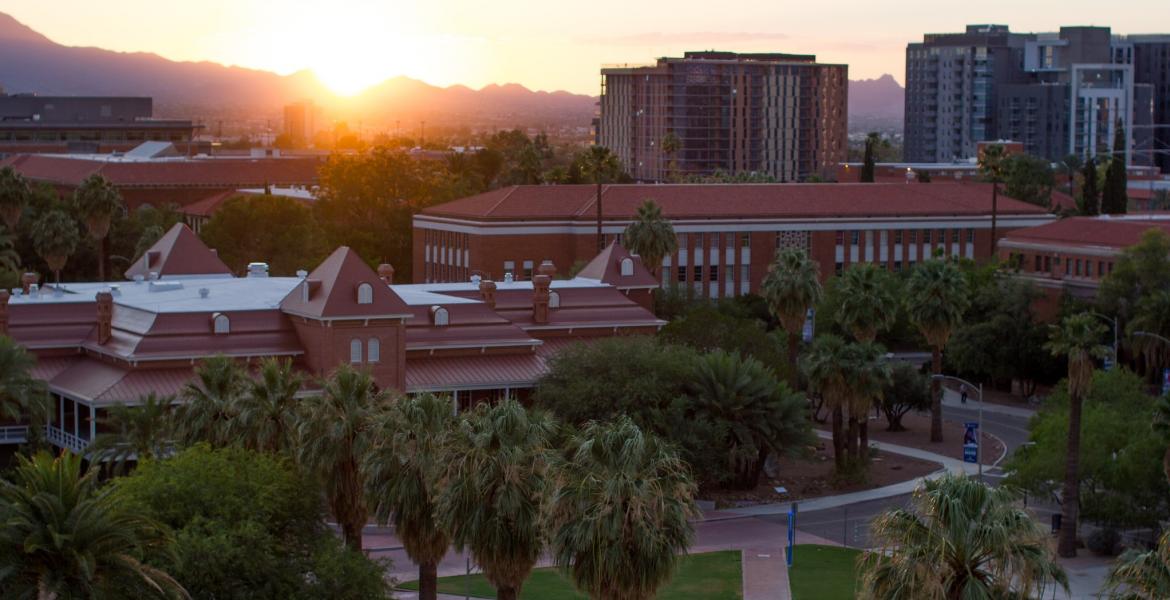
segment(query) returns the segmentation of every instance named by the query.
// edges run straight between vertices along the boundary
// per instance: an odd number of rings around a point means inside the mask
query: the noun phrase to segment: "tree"
[[[174,532],[173,554],[148,557],[150,563],[167,571],[188,588],[196,599],[310,600],[320,598],[363,600],[388,597],[383,563],[367,559],[362,553],[346,550],[325,523],[317,482],[283,458],[235,447],[216,449],[200,443],[164,460],[143,461],[131,476],[114,479],[112,493],[123,507],[170,527]]]
[[[897,302],[892,292],[892,277],[889,271],[874,263],[862,263],[850,267],[842,274],[840,282],[842,302],[836,315],[839,324],[861,342],[873,342],[878,333],[887,329],[892,325],[897,313]]]
[[[76,249],[79,241],[79,237],[76,223],[62,210],[50,210],[39,217],[33,224],[31,234],[36,251],[46,262],[49,269],[54,273],[56,282],[60,284],[60,273],[69,257]]]
[[[1126,214],[1128,202],[1127,191],[1127,167],[1129,151],[1126,145],[1126,134],[1123,126],[1119,119],[1116,128],[1112,154],[1106,174],[1101,199],[1101,211],[1106,214]]]
[[[928,410],[931,405],[930,384],[928,379],[910,363],[896,361],[891,368],[891,375],[877,404],[887,419],[887,431],[905,431],[901,421],[905,414],[913,410]]]
[[[24,177],[10,166],[0,168],[0,216],[9,231],[15,231],[23,211],[28,203],[31,192],[30,186]]]
[[[324,383],[323,393],[305,399],[298,414],[299,462],[317,474],[322,482],[331,513],[340,525],[346,544],[351,550],[360,551],[362,547],[362,532],[368,517],[365,476],[360,467],[361,459],[372,445],[378,417],[388,406],[388,394],[378,390],[370,373],[342,364]]]
[[[791,454],[811,441],[806,416],[804,399],[791,391],[786,384],[779,382],[771,370],[753,358],[743,358],[737,353],[717,350],[698,358],[688,390],[690,403],[683,411],[688,419],[711,424],[713,442],[725,451],[721,464],[733,471],[732,486],[737,489],[753,489],[757,486],[769,453]]]
[[[144,563],[145,558],[170,553],[171,536],[165,527],[123,505],[111,492],[111,488],[99,488],[96,469],[82,475],[80,457],[67,453],[56,458],[42,452],[30,458],[18,455],[16,469],[9,480],[0,481],[0,512],[4,518],[4,527],[0,528],[0,580],[7,597],[46,600],[57,598],[124,597],[189,598],[188,594],[178,582],[165,572]]]
[[[1067,591],[1067,576],[1048,549],[1047,534],[1025,509],[1017,507],[1015,494],[1010,488],[991,488],[963,475],[948,474],[939,479],[925,481],[915,490],[909,508],[892,509],[876,517],[870,527],[870,537],[875,547],[864,555],[860,565],[863,589],[867,598],[950,600],[965,598],[1021,598],[1044,597],[1050,585],[1058,585]]]
[[[651,200],[647,200],[637,210],[634,221],[625,228],[623,239],[628,250],[642,257],[644,263],[648,270],[657,277],[661,275],[660,268],[664,257],[672,255],[678,248],[677,237],[670,222],[662,216],[661,207]]]
[[[819,264],[808,257],[807,253],[802,250],[788,248],[778,252],[772,262],[761,284],[761,293],[767,301],[772,312],[788,335],[787,356],[791,370],[796,373],[799,344],[808,313],[821,299],[822,289],[819,277]]]
[[[617,178],[621,172],[621,166],[619,160],[608,148],[601,146],[592,146],[583,152],[581,156],[585,174],[596,186],[595,204],[596,208],[597,242],[597,249],[599,253],[605,246],[602,231],[603,210],[602,205],[602,185]]]
[[[1156,373],[1159,366],[1163,364],[1167,349],[1165,343],[1156,337],[1137,335],[1139,332],[1165,336],[1170,333],[1170,289],[1156,289],[1143,294],[1138,300],[1136,309],[1126,328],[1132,346],[1138,354],[1145,357],[1148,371]]]
[[[133,259],[136,260],[139,258],[165,235],[165,231],[160,225],[150,225],[145,227],[138,241],[135,245]]]
[[[1162,534],[1155,549],[1143,552],[1131,549],[1121,556],[1110,572],[1106,584],[1106,590],[1111,592],[1109,597],[1121,600],[1155,600],[1170,597],[1170,530]]]
[[[36,358],[23,347],[17,343],[11,337],[0,335],[0,419],[16,421],[26,418],[33,427],[39,426],[53,410],[45,382],[32,376],[32,370],[36,363]]]
[[[832,413],[832,437],[834,449],[835,470],[839,474],[844,474],[849,468],[844,429],[844,412],[848,406],[850,398],[849,380],[842,366],[849,360],[847,344],[842,338],[834,335],[819,335],[814,340],[807,352],[800,359],[801,372],[808,382],[810,390],[821,395],[824,405]]]
[[[293,453],[296,445],[296,411],[300,403],[296,396],[301,390],[304,378],[294,370],[291,360],[269,357],[260,361],[258,378],[246,382],[246,391],[236,396],[235,416],[228,424],[230,436],[246,448],[265,453]]]
[[[312,209],[300,200],[282,196],[235,196],[222,205],[200,231],[200,237],[208,246],[216,249],[218,255],[233,271],[241,272],[249,262],[260,260],[269,263],[271,274],[292,276],[297,270],[307,268],[320,262],[328,253],[325,231],[314,217]],[[373,226],[373,222],[364,224],[366,228]]]
[[[1165,289],[1170,285],[1170,236],[1160,229],[1153,227],[1142,234],[1141,240],[1136,244],[1122,250],[1121,254],[1115,261],[1113,270],[1102,280],[1098,295],[1102,308],[1118,317],[1123,323],[1133,318],[1142,298],[1157,291]]]
[[[378,443],[364,459],[368,495],[379,523],[391,522],[409,557],[419,565],[419,595],[422,600],[434,600],[437,596],[437,566],[448,550],[450,537],[445,529],[439,525],[438,503],[443,472],[448,460],[447,448],[456,424],[450,399],[429,394],[422,394],[399,399],[377,421]]]
[[[667,179],[675,182],[678,178],[678,172],[676,156],[681,147],[681,141],[673,131],[670,131],[663,137],[660,148],[667,161]]]
[[[1164,395],[1159,398],[1155,411],[1155,417],[1153,423],[1154,430],[1162,439],[1166,447],[1162,459],[1164,475],[1168,483],[1170,483],[1170,395]]]
[[[1004,193],[1011,198],[1046,208],[1051,206],[1051,194],[1056,184],[1055,174],[1049,161],[1042,158],[1026,154],[1016,154],[1003,159],[1002,166],[1005,187]]]
[[[1083,168],[1084,162],[1079,154],[1071,153],[1062,158],[1058,165],[1059,170],[1067,177],[1068,192],[1071,197],[1076,197],[1075,182],[1076,173]]]
[[[999,184],[1004,180],[1005,170],[1005,159],[1006,155],[1004,147],[999,144],[993,144],[985,147],[981,150],[978,161],[979,170],[981,175],[992,184],[992,217],[990,233],[991,245],[989,257],[993,259],[996,255],[998,199]]]
[[[470,551],[476,563],[482,567],[485,577],[496,589],[499,600],[517,600],[523,585],[545,547],[547,498],[550,492],[546,463],[555,424],[547,415],[528,411],[515,400],[507,399],[493,406],[481,404],[468,414],[456,430],[445,476],[447,483],[439,498],[440,525],[448,530],[457,549]]]
[[[905,293],[908,313],[932,349],[932,372],[937,375],[942,372],[942,352],[955,328],[962,322],[963,314],[969,302],[966,279],[953,263],[940,260],[923,261],[915,268],[906,284]],[[941,414],[941,396],[938,379],[933,379],[932,384],[932,401],[931,442],[943,442]]]
[[[230,446],[234,441],[231,429],[233,421],[237,415],[239,399],[246,391],[247,375],[243,368],[232,358],[225,355],[216,355],[203,360],[194,370],[195,381],[186,384],[181,394],[184,403],[176,410],[175,427],[176,440],[185,445],[192,445],[204,441],[214,447]]]
[[[685,464],[669,444],[641,430],[631,419],[623,417],[612,423],[593,422],[569,441],[566,449],[553,463],[557,491],[553,494],[550,524],[552,553],[556,564],[567,571],[575,586],[598,600],[649,600],[673,576],[681,557],[693,541],[693,527],[688,520],[700,514],[694,500],[696,489]]]
[[[1094,157],[1090,156],[1085,162],[1082,171],[1083,181],[1081,193],[1081,215],[1094,216],[1100,214],[1098,183],[1097,165]]]
[[[785,342],[779,332],[767,332],[765,324],[758,318],[734,314],[729,308],[729,303],[713,304],[704,302],[694,306],[681,315],[671,319],[659,332],[659,340],[665,344],[682,345],[704,353],[720,349],[753,358],[777,371],[777,375],[786,378],[790,386],[795,386],[795,374],[786,372],[787,361],[784,356]]]
[[[112,431],[99,435],[87,449],[93,461],[98,463],[105,462],[115,470],[125,472],[130,461],[141,462],[166,455],[173,448],[171,414],[174,398],[170,396],[159,396],[152,392],[141,398],[138,405],[132,406],[117,404],[109,408],[103,421]]]
[[[15,237],[4,230],[0,230],[0,275],[5,271],[12,272],[16,271],[20,267],[21,258],[15,249],[14,245]]]
[[[1099,343],[1106,329],[1091,313],[1080,313],[1066,318],[1059,327],[1054,326],[1051,340],[1046,347],[1056,356],[1066,356],[1068,361],[1069,422],[1065,476],[1062,497],[1062,523],[1057,550],[1062,557],[1076,557],[1076,537],[1079,496],[1079,472],[1081,421],[1083,399],[1091,387],[1094,368],[1094,359],[1106,357],[1107,349]]]
[[[74,203],[81,219],[85,224],[91,238],[97,242],[99,252],[98,263],[98,281],[105,281],[106,259],[105,241],[108,236],[112,219],[124,210],[121,195],[115,186],[101,175],[95,173],[84,180],[74,193]]]
[[[875,148],[878,143],[880,138],[879,134],[875,132],[871,132],[866,136],[863,165],[860,177],[860,182],[865,183],[873,183],[875,180]]]

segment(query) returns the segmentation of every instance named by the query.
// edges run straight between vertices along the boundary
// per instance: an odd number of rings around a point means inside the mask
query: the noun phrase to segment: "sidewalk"
[[[1031,418],[1037,411],[1031,408],[1007,406],[989,402],[981,402],[975,399],[976,394],[970,394],[966,404],[961,402],[959,391],[945,387],[942,402],[943,407],[957,408],[975,411],[979,409],[981,404],[984,413],[994,413],[1026,419]]]

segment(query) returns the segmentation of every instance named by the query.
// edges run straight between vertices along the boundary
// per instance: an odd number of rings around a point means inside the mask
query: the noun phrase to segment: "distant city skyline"
[[[74,46],[92,46],[124,52],[150,52],[175,60],[215,62],[287,74],[312,69],[328,87],[347,95],[400,74],[442,86],[460,84],[475,88],[494,83],[518,83],[537,90],[559,90],[596,95],[602,64],[652,62],[654,58],[700,49],[815,53],[820,62],[849,64],[850,79],[875,78],[888,73],[904,84],[905,46],[929,32],[958,30],[970,23],[1008,24],[1015,31],[1052,31],[1063,25],[1102,25],[1122,34],[1147,33],[1163,27],[1152,17],[1165,11],[1159,0],[1138,0],[1104,8],[1097,2],[1075,0],[1053,7],[1001,0],[972,5],[914,0],[892,3],[827,0],[813,5],[790,2],[763,3],[734,0],[716,5],[692,0],[665,2],[625,2],[598,0],[576,12],[562,3],[513,0],[486,3],[457,0],[398,3],[369,0],[335,0],[325,4],[303,0],[206,0],[196,3],[160,3],[155,0],[108,0],[99,3],[79,1],[3,0],[0,9],[58,43]]]

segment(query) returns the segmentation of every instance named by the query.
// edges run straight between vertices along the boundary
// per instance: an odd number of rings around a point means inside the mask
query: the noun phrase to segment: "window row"
[[[350,363],[355,364],[360,364],[365,363],[372,364],[380,362],[380,342],[378,338],[370,338],[363,343],[363,340],[356,338],[350,340]],[[365,351],[363,360],[363,348]]]

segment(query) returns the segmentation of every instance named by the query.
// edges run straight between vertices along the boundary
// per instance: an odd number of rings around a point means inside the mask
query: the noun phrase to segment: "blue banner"
[[[965,422],[965,431],[963,443],[963,461],[969,463],[979,463],[979,447],[978,422]]]

